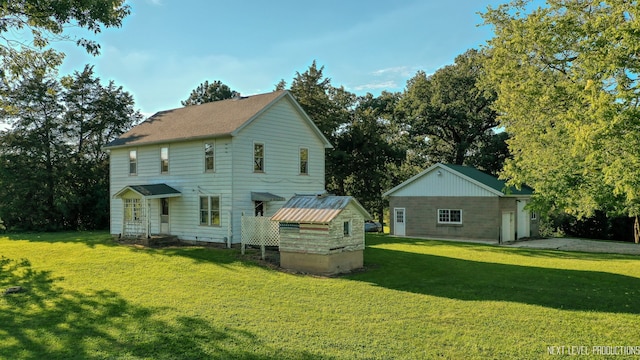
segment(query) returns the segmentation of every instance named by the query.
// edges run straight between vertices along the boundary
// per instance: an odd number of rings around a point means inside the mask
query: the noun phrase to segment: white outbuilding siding
[[[400,197],[421,196],[442,196],[465,197],[492,197],[499,196],[494,192],[490,191],[469,180],[462,177],[458,174],[457,175],[445,168],[440,168],[435,171],[424,174],[414,181],[408,182],[408,184],[395,192],[394,196]]]

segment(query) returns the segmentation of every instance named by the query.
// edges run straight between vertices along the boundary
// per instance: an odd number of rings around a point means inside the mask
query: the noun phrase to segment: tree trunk
[[[635,217],[634,230],[634,240],[637,245],[640,241],[640,225],[637,214]]]

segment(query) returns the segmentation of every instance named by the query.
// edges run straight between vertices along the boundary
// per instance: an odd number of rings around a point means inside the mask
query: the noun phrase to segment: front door
[[[502,221],[501,240],[502,242],[513,241],[515,240],[515,225],[514,212],[502,212]]]
[[[406,219],[405,218],[405,209],[403,208],[394,208],[394,234],[399,236],[403,236],[406,234],[405,229],[406,229],[405,224]]]
[[[170,233],[169,222],[169,199],[167,198],[161,198],[160,200],[161,204],[160,227],[160,233],[163,234],[168,234]]]

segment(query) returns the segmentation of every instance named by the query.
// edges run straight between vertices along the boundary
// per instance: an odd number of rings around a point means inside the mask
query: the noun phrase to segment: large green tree
[[[359,97],[350,122],[345,124],[336,138],[332,157],[334,161],[334,167],[332,183],[343,193],[356,197],[369,212],[382,222],[385,203],[381,193],[393,186],[394,174],[393,169],[400,166],[405,157],[406,150],[394,138],[393,110],[398,98],[398,94],[383,92],[379,97],[375,97],[371,94]]]
[[[111,80],[107,85],[102,85],[100,79],[95,76],[92,66],[87,65],[83,70],[62,78],[62,100],[65,107],[64,115],[60,123],[67,143],[71,148],[69,161],[65,165],[64,181],[61,190],[68,194],[60,205],[69,228],[100,228],[108,224],[109,204],[108,194],[109,182],[109,158],[103,147],[142,119],[142,115],[134,109],[134,98]]]
[[[503,174],[514,185],[526,183],[536,189],[535,204],[541,210],[560,210],[580,217],[593,215],[596,210],[636,216],[640,213],[640,82],[640,4],[636,1],[548,0],[546,6],[534,9],[530,1],[515,1],[487,10],[483,15],[485,22],[494,27],[495,37],[489,41],[486,83],[496,90],[498,95],[494,108],[501,114],[500,122],[512,136],[508,142],[513,158],[507,161]]]
[[[218,80],[211,82],[206,81],[193,90],[190,95],[186,100],[181,102],[183,106],[197,105],[220,100],[230,99],[240,95],[240,94]]]
[[[356,96],[344,89],[344,87],[334,87],[331,83],[331,79],[324,75],[324,66],[318,67],[315,59],[308,69],[304,73],[297,72],[293,80],[289,90],[298,102],[328,139],[332,141],[342,125],[348,122],[351,115],[350,111],[354,107],[356,100]],[[276,89],[283,89],[287,85],[282,81],[276,85]]]
[[[493,141],[496,134],[494,130],[497,126],[497,115],[491,107],[495,98],[495,92],[485,90],[477,86],[483,72],[484,53],[472,49],[457,57],[454,64],[443,67],[431,75],[427,75],[424,71],[420,71],[407,82],[407,87],[397,108],[408,133],[414,141],[413,146],[424,158],[426,164],[441,162],[476,166],[481,165],[472,163],[473,156],[487,148],[487,144]],[[485,171],[501,166],[504,157],[498,157],[490,169],[485,169],[481,166]]]
[[[23,79],[10,90],[5,89],[4,98],[13,105],[10,111],[2,110],[2,120],[11,120],[13,127],[11,131],[4,132],[0,138],[0,199],[0,216],[9,227],[20,224],[33,229],[51,229],[62,223],[62,219],[56,207],[56,184],[61,173],[61,167],[68,159],[68,146],[65,142],[59,122],[63,112],[60,95],[60,86],[52,72],[34,71],[23,75]]]
[[[12,106],[0,110],[0,119],[11,124],[11,128],[0,135],[0,216],[9,228],[17,229],[44,230],[102,228],[108,224],[108,157],[103,148],[104,144],[114,139],[142,118],[134,109],[132,96],[110,82],[107,86],[103,86],[93,73],[92,67],[87,66],[84,70],[58,80],[56,70],[43,71],[39,69],[23,73],[21,80],[5,86],[3,97]]]
[[[100,53],[100,45],[93,40],[82,37],[73,37],[64,31],[71,27],[84,29],[95,34],[101,32],[104,27],[120,27],[123,19],[130,13],[130,7],[124,4],[124,0],[79,1],[75,0],[13,0],[1,2],[0,7],[0,39],[5,41],[0,43],[0,59],[2,60],[3,78],[19,77],[25,68],[30,67],[39,59],[44,60],[51,65],[60,64],[63,54],[51,49],[42,51],[55,40],[74,41],[93,55]]]

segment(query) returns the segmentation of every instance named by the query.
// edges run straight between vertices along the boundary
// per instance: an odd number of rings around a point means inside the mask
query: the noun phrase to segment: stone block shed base
[[[281,251],[280,256],[280,266],[285,269],[321,275],[330,275],[349,272],[363,267],[363,250],[357,250],[355,251],[346,251],[338,253],[324,254],[302,253]]]

